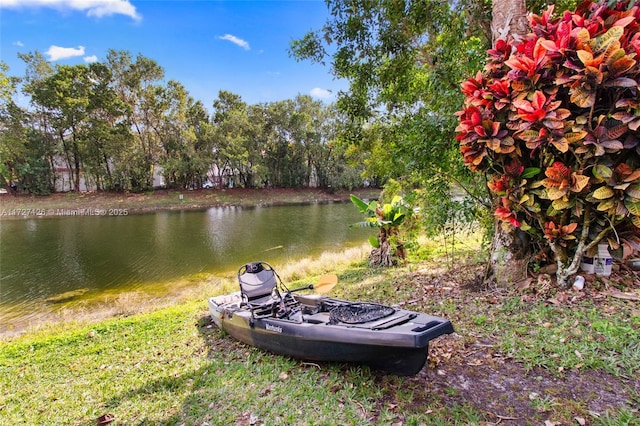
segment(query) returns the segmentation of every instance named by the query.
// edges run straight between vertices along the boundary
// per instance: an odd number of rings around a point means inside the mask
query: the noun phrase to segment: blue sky
[[[333,101],[338,90],[346,88],[346,82],[334,80],[327,67],[306,61],[298,62],[288,56],[290,40],[301,38],[307,31],[320,29],[328,17],[325,2],[320,0],[262,1],[238,0],[8,0],[0,0],[0,59],[9,65],[11,75],[23,76],[25,66],[16,54],[38,51],[54,64],[76,64],[103,60],[109,49],[130,51],[134,57],[139,53],[156,61],[165,71],[165,80],[173,79],[181,82],[195,99],[201,100],[210,111],[219,90],[227,90],[239,95],[249,104],[291,99],[300,94],[308,94],[328,102]]]

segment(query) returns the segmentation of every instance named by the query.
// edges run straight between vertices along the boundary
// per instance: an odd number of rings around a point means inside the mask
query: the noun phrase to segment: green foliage
[[[541,15],[531,17],[532,32],[519,44],[513,45],[501,39],[489,53],[489,60],[483,72],[463,83],[462,90],[466,97],[464,110],[459,112],[458,140],[465,164],[472,170],[485,172],[490,176],[489,189],[500,198],[494,213],[497,218],[529,233],[553,251],[558,267],[557,277],[560,285],[567,285],[569,276],[576,272],[583,255],[608,235],[611,247],[625,246],[627,255],[639,248],[640,210],[640,153],[638,91],[640,68],[636,58],[640,51],[638,7],[627,8],[627,3],[618,3],[615,8],[599,7],[587,1],[574,12],[566,12],[559,18],[552,17],[553,6]],[[633,230],[626,236],[622,231],[629,227]]]
[[[488,202],[481,179],[465,170],[453,140],[456,123],[453,113],[463,99],[457,87],[464,77],[481,66],[490,40],[490,3],[461,2],[454,5],[440,2],[359,2],[355,7],[350,1],[329,1],[330,17],[321,30],[307,34],[304,38],[291,43],[291,52],[294,57],[327,64],[335,76],[349,80],[349,90],[339,94],[337,106],[346,115],[339,140],[353,163],[365,164],[365,178],[384,186],[393,180],[402,181],[409,194],[413,188],[421,187],[421,198],[430,200],[421,208],[432,207],[422,217],[429,221],[447,222],[452,209],[465,209],[456,216],[472,220],[472,214],[480,212],[478,207]],[[449,187],[465,187],[467,196],[474,202],[450,203],[450,190],[442,190],[441,183]],[[434,202],[446,207],[434,209]],[[438,186],[431,185],[434,179],[439,180]]]
[[[367,203],[355,195],[351,195],[350,198],[353,203],[365,217],[364,221],[356,223],[350,226],[359,227],[371,227],[379,229],[377,238],[370,238],[370,242],[375,249],[372,253],[372,264],[384,266],[391,266],[397,264],[398,260],[404,260],[406,257],[406,242],[402,240],[401,227],[405,222],[411,218],[413,212],[410,206],[405,203],[404,199],[398,195],[394,196],[390,203],[383,203],[377,200],[373,200]]]
[[[134,58],[129,52],[109,50],[105,61],[84,65],[60,65],[53,67],[38,52],[20,55],[27,65],[22,92],[31,99],[31,107],[26,110],[16,107],[12,100],[18,79],[8,76],[8,68],[0,64],[1,136],[0,134],[1,174],[3,183],[18,182],[22,191],[36,193],[52,192],[59,176],[53,173],[54,167],[68,170],[63,190],[81,190],[81,181],[98,190],[146,191],[152,188],[159,176],[169,188],[199,188],[210,179],[221,185],[230,184],[250,188],[267,186],[288,187],[318,187],[330,189],[356,188],[362,185],[362,165],[355,160],[349,165],[346,150],[336,146],[337,130],[341,120],[334,106],[315,101],[309,96],[266,104],[248,105],[237,95],[226,91],[220,92],[211,117],[201,102],[194,100],[180,83],[172,80],[164,82],[164,69],[153,60],[140,55]],[[31,144],[39,139],[40,147]]]

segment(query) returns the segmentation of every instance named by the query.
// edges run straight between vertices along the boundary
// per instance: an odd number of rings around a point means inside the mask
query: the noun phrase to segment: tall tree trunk
[[[518,228],[512,227],[507,228],[501,222],[496,221],[490,261],[490,267],[496,282],[500,286],[506,286],[520,281],[526,278],[527,268],[531,253],[528,236]],[[499,39],[509,40],[508,39],[520,40],[529,32],[525,0],[494,0],[492,6],[492,42],[494,46]]]
[[[529,31],[526,6],[525,0],[494,0],[492,4],[492,22],[491,26],[492,32],[492,43],[494,47],[498,39],[506,40],[510,39],[521,40]]]

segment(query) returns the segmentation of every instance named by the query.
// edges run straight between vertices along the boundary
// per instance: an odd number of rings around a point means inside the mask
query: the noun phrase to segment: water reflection
[[[349,203],[244,209],[237,207],[212,208],[205,211],[179,211],[117,217],[69,217],[0,221],[0,317],[19,311],[38,310],[43,300],[86,291],[93,293],[145,287],[201,273],[224,274],[235,272],[241,264],[261,259],[273,264],[319,254],[327,250],[337,250],[364,242],[371,231],[359,229],[349,229],[348,225],[360,219],[358,211]]]

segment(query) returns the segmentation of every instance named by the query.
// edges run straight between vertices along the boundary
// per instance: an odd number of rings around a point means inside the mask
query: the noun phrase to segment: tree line
[[[164,70],[157,62],[140,54],[135,57],[129,52],[110,50],[102,62],[73,65],[52,65],[38,52],[18,55],[26,64],[25,76],[11,77],[7,65],[0,62],[0,185],[25,193],[46,194],[55,191],[61,168],[68,173],[68,190],[79,191],[83,185],[101,191],[144,191],[153,188],[155,175],[161,175],[168,188],[199,188],[212,179],[245,187],[291,187],[352,188],[362,184],[362,162],[342,149],[338,139],[343,118],[336,107],[303,95],[283,101],[249,105],[238,95],[224,90],[219,92],[210,113],[202,102],[194,99],[180,82],[174,80],[164,81]],[[19,88],[29,101],[29,106],[21,106],[16,100]]]

